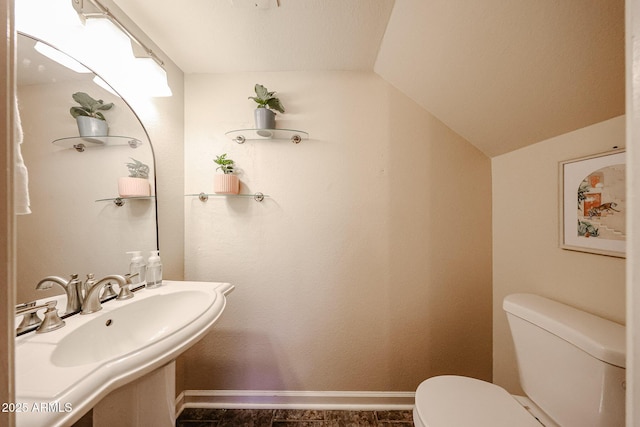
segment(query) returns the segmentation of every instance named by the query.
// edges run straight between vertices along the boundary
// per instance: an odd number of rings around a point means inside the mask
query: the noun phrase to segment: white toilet
[[[529,294],[514,294],[506,297],[503,304],[514,340],[521,385],[527,397],[512,396],[502,388],[487,382],[460,376],[440,376],[431,378],[421,383],[416,392],[413,414],[415,426],[420,427],[564,427],[622,427],[625,423],[625,327],[621,325],[542,297]]]

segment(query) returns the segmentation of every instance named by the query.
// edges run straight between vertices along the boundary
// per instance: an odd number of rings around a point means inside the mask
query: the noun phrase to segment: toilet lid
[[[488,382],[466,377],[456,376],[437,376],[429,379],[421,383],[417,389],[415,398],[416,412],[424,427],[541,427],[540,423],[504,389]]]

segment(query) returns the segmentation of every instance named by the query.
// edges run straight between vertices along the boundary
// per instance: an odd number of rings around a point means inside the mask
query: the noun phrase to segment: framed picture
[[[559,166],[560,180],[560,247],[565,249],[619,257],[625,257],[626,235],[625,150],[614,150],[606,153],[560,162]]]

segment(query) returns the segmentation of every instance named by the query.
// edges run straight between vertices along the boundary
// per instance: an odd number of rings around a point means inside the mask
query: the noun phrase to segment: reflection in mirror
[[[83,281],[90,272],[98,278],[108,274],[124,274],[128,272],[129,258],[126,251],[144,251],[144,256],[158,247],[154,153],[146,131],[129,105],[91,72],[71,58],[75,71],[43,55],[36,39],[19,33],[17,44],[17,96],[23,135],[21,150],[29,175],[30,214],[17,216],[18,251],[17,302],[22,303],[65,293],[59,286],[46,291],[36,291],[35,286],[42,277],[53,275],[68,279],[72,273],[78,273]],[[86,140],[79,137],[76,121],[69,112],[70,108],[79,105],[71,98],[75,92],[84,92],[115,107],[103,112],[109,125],[109,137]],[[151,197],[125,199],[121,207],[112,200],[118,197],[118,178],[129,176],[127,165],[133,158],[148,165]],[[83,152],[72,147],[80,143],[87,145]],[[65,304],[59,304],[60,311],[64,311]],[[129,145],[132,140],[140,142]]]

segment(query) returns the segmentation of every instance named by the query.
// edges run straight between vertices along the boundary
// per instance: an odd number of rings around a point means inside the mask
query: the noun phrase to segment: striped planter
[[[214,177],[214,192],[220,194],[239,194],[239,179],[237,175],[231,174],[215,174]]]
[[[118,190],[120,197],[141,197],[150,196],[150,184],[148,179],[142,178],[126,177],[122,177],[118,179]]]

